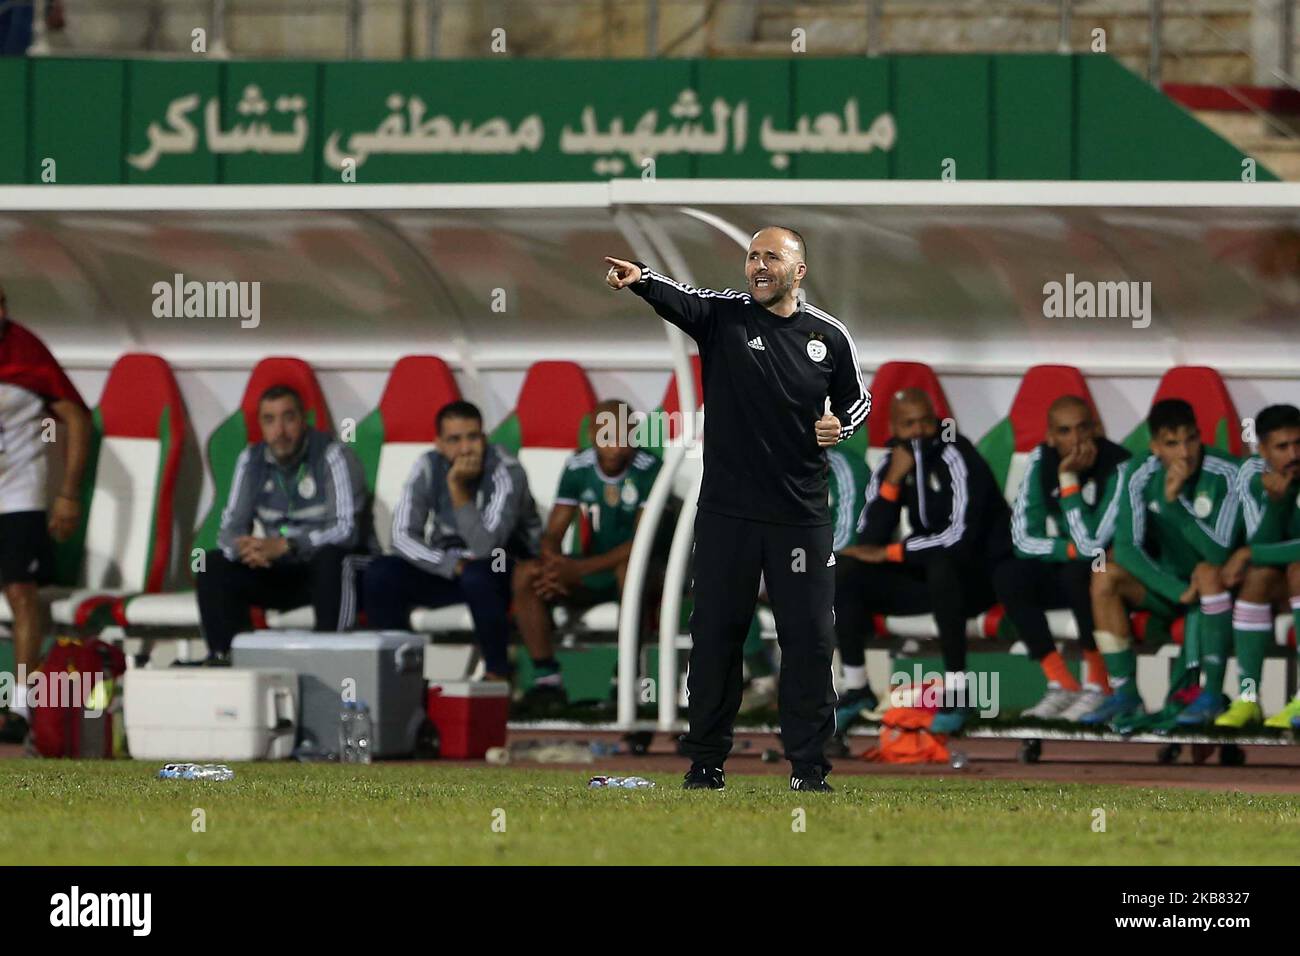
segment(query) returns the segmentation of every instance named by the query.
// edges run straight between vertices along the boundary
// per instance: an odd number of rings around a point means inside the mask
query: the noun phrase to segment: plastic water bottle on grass
[[[367,704],[363,701],[356,705],[354,731],[354,762],[365,764],[372,764],[373,756],[373,727],[371,714]]]
[[[201,765],[190,763],[175,763],[165,765],[157,776],[162,779],[176,779],[226,781],[234,778],[234,771],[226,765],[209,764]]]
[[[349,763],[356,762],[355,728],[357,713],[356,702],[346,700],[340,713],[339,728],[338,758],[341,763]]]
[[[616,776],[594,776],[589,780],[588,789],[642,789],[655,787],[655,783],[639,776],[620,777]]]

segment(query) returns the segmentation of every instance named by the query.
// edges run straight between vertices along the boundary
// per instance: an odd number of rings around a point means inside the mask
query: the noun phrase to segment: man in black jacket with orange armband
[[[866,680],[864,639],[872,630],[872,615],[935,614],[944,664],[944,705],[931,728],[940,734],[959,731],[976,692],[966,668],[967,620],[994,605],[993,568],[1013,557],[1008,507],[986,462],[965,437],[939,424],[930,397],[920,389],[907,389],[894,396],[890,412],[892,437],[890,449],[872,475],[858,525],[858,543],[842,549],[836,577],[836,629],[845,675],[836,718],[841,732],[857,714],[875,707],[875,698]],[[912,534],[893,542],[903,508],[907,509]]]

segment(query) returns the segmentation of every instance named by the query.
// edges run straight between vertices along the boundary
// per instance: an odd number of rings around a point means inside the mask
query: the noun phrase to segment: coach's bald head
[[[754,233],[748,248],[745,270],[750,294],[757,303],[780,315],[790,316],[797,306],[796,292],[807,273],[806,244],[798,232],[788,227],[768,225]]]
[[[932,399],[928,393],[919,388],[905,388],[894,394],[890,406],[890,425],[893,436],[906,442],[916,438],[931,438],[937,433],[938,422]]]

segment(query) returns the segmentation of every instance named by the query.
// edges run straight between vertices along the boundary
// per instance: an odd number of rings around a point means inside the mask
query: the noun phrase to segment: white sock
[[[26,683],[18,683],[14,686],[12,700],[10,707],[11,712],[27,720],[30,716],[27,703],[28,689]]]
[[[859,666],[855,666],[843,665],[843,679],[846,690],[853,690],[860,689],[866,686],[867,682],[867,671],[865,665]]]

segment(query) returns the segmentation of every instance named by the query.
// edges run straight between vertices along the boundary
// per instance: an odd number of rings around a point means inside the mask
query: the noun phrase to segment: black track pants
[[[761,574],[773,607],[781,653],[779,704],[784,754],[797,771],[807,768],[831,769],[823,751],[834,731],[835,693],[830,665],[835,645],[834,622],[835,567],[826,565],[832,557],[833,526],[806,527],[766,523],[701,511],[695,521],[693,643],[688,671],[689,730],[683,741],[683,752],[695,762],[720,767],[732,748],[734,722],[742,697],[742,649],[754,612]]]

